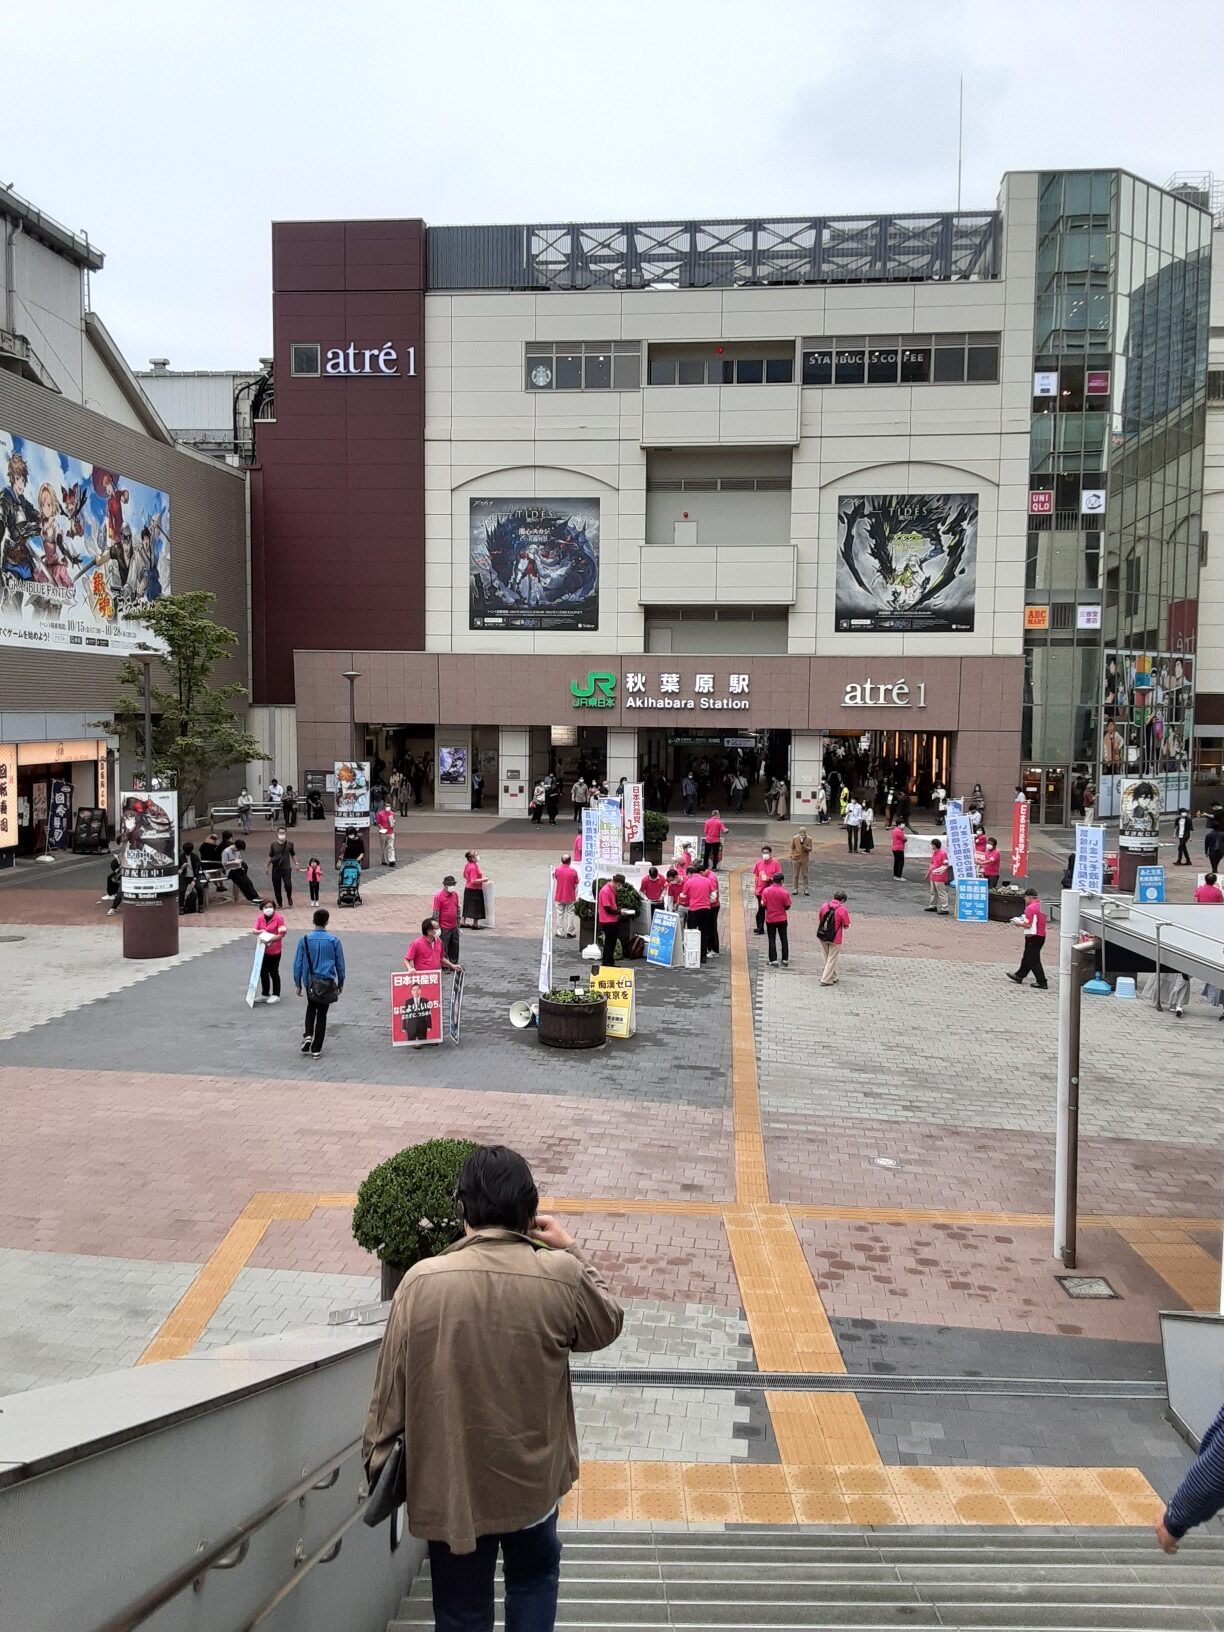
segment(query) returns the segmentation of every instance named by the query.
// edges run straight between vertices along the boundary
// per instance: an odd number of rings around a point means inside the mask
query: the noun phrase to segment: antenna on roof
[[[963,116],[963,104],[964,78],[961,74],[959,84],[958,111],[957,189],[956,204],[957,213],[960,213],[962,202],[963,144],[964,125]]]

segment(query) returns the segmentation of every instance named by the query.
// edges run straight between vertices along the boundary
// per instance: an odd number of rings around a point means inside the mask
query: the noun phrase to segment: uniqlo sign
[[[1052,490],[1031,490],[1029,496],[1029,513],[1035,515],[1045,515],[1053,513],[1054,503],[1053,505],[1054,495]]]

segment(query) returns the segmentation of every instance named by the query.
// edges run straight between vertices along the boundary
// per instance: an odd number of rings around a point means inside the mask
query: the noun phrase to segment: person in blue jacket
[[[301,1052],[316,1060],[322,1051],[329,1007],[342,994],[345,978],[345,962],[341,940],[327,930],[330,915],[328,909],[320,908],[313,913],[313,929],[299,939],[294,960],[294,983],[298,997],[306,988],[307,1004]]]
[[[1169,1554],[1176,1553],[1180,1542],[1189,1530],[1211,1520],[1224,1505],[1224,1408],[1223,1406],[1202,1439],[1198,1456],[1169,1502],[1162,1518],[1156,1525],[1156,1535],[1162,1549]]]

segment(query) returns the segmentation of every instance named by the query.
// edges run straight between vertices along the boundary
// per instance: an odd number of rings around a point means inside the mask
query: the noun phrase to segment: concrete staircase
[[[715,1532],[565,1531],[558,1629],[609,1632],[681,1627],[696,1632],[766,1629],[910,1629],[921,1632],[998,1628],[1016,1632],[1224,1632],[1224,1531],[1213,1525],[1193,1536],[1174,1559],[1161,1554],[1150,1530],[1006,1529],[766,1530]],[[427,1564],[402,1604],[390,1632],[433,1627]],[[498,1580],[498,1627],[502,1625],[501,1584]]]

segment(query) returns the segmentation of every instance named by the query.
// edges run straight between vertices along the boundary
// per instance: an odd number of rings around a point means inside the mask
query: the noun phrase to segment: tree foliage
[[[180,810],[192,805],[211,777],[234,765],[270,758],[253,735],[245,730],[232,704],[247,694],[241,682],[213,685],[211,675],[237,644],[237,634],[215,622],[208,613],[215,596],[202,590],[164,596],[131,616],[129,621],[143,623],[168,649],[151,670],[153,776],[173,776],[180,795]],[[143,748],[143,664],[129,659],[120,668],[118,679],[124,693],[114,708],[115,728],[139,758]]]

